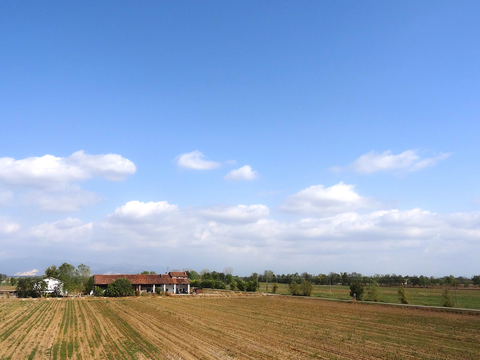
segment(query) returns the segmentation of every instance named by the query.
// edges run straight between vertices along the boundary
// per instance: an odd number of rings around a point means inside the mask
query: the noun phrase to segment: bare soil
[[[313,299],[272,296],[244,296],[219,293],[206,296],[186,297],[143,297],[112,299],[101,298],[73,299],[42,299],[34,300],[6,299],[0,300],[0,359],[307,359],[311,358],[326,359],[480,359],[480,316],[469,313],[455,313],[422,309],[397,308],[356,303],[340,303]]]

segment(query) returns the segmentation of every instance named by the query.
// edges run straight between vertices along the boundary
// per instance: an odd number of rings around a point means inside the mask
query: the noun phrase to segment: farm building
[[[63,284],[60,280],[53,278],[47,278],[43,280],[46,284],[47,288],[44,292],[44,293],[62,295],[66,295],[69,293],[65,291],[63,291]]]
[[[135,291],[142,292],[152,293],[158,288],[164,292],[171,292],[177,294],[186,294],[190,293],[190,282],[186,273],[184,272],[170,272],[163,275],[126,275],[121,274],[117,275],[94,275],[94,285],[99,287],[105,290],[109,284],[120,278],[129,279]]]

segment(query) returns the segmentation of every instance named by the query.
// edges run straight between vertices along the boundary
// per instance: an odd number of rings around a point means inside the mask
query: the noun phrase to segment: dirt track
[[[26,300],[5,299],[0,301],[0,359],[253,359],[304,359],[308,358],[331,359],[480,359],[480,315],[458,314],[416,309],[401,309],[379,306],[321,301],[313,299],[276,297],[207,297],[197,298],[141,297],[124,299]]]

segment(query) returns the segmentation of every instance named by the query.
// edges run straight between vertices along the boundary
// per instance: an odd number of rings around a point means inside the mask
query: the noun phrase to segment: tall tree
[[[59,270],[56,265],[52,265],[45,270],[45,274],[44,277],[47,278],[52,278],[59,279],[60,274],[59,271]]]

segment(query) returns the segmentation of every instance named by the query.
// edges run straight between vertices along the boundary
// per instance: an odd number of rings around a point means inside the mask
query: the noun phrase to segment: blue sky
[[[480,108],[480,30],[478,2],[421,1],[389,2],[190,2],[174,3],[105,1],[76,3],[17,2],[0,4],[0,272],[13,273],[64,261],[91,263],[99,269],[150,267],[161,272],[166,267],[220,270],[229,265],[240,275],[258,271],[325,273],[331,271],[472,276],[480,271],[475,260],[480,249],[479,120]]]

